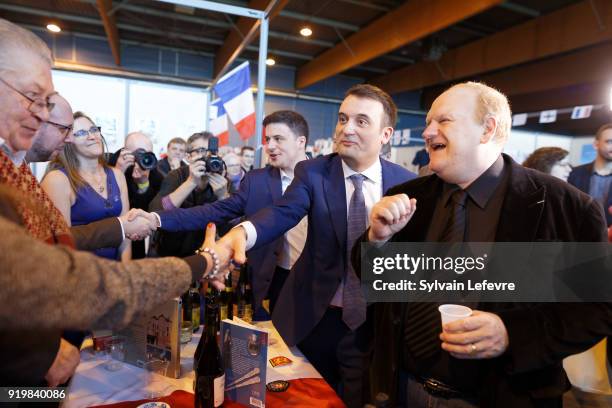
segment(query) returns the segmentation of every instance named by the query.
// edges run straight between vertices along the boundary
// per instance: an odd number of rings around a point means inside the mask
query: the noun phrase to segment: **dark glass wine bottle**
[[[249,323],[252,323],[253,311],[251,301],[250,284],[248,276],[248,267],[246,263],[241,266],[239,279],[236,294],[237,313],[237,317]]]
[[[197,363],[195,371],[195,408],[213,408],[222,407],[224,402],[225,374],[223,362],[217,341],[217,325],[219,309],[219,304],[213,296],[207,296],[206,301],[206,317],[205,332],[201,338],[198,347],[201,355],[197,357]]]

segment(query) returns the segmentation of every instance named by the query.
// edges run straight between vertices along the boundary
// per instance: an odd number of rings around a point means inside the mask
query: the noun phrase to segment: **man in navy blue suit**
[[[265,117],[263,122],[266,138],[265,150],[269,158],[269,167],[253,170],[247,173],[238,191],[226,199],[186,209],[179,209],[159,212],[161,228],[170,231],[203,230],[209,222],[217,223],[226,222],[239,217],[252,215],[261,209],[271,205],[276,199],[280,198],[293,179],[295,165],[300,161],[306,160],[305,147],[308,141],[309,129],[306,120],[297,112],[285,110],[275,112]],[[270,309],[273,310],[279,293],[290,270],[302,251],[306,235],[307,221],[304,216],[302,221],[282,237],[249,252],[249,263],[250,273],[257,277],[252,282],[255,305],[259,305],[266,295],[270,298]]]
[[[292,269],[279,296],[273,315],[273,323],[289,346],[298,345],[300,349],[349,407],[362,407],[367,395],[367,361],[371,337],[366,305],[358,280],[346,254],[352,244],[366,229],[369,210],[390,187],[416,177],[411,172],[379,157],[380,148],[390,140],[397,117],[397,109],[390,96],[377,87],[361,84],[349,89],[340,107],[335,135],[337,153],[298,163],[293,181],[283,196],[273,206],[263,209],[229,232],[220,242],[233,252],[237,262],[244,261],[244,249],[253,250],[274,241],[300,221],[304,216],[308,216],[308,232],[304,250]]]
[[[599,127],[593,144],[596,150],[597,155],[594,161],[577,167],[573,169],[568,178],[568,182],[584,192],[592,196],[597,202],[603,206],[607,219],[607,225],[612,227],[612,212],[608,211],[612,208],[612,122]]]

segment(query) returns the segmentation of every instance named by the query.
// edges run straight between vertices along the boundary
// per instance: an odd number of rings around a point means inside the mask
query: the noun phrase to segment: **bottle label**
[[[194,330],[195,329],[199,328],[200,324],[200,308],[198,307],[192,309],[192,319],[191,319]]]
[[[225,379],[225,374],[223,374],[223,375],[214,379],[214,406],[217,407],[222,405],[224,401]]]
[[[220,320],[222,321],[228,318],[228,305],[226,304],[220,306]]]

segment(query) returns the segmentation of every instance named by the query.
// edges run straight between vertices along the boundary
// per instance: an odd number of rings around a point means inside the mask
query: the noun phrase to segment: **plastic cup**
[[[439,306],[438,310],[441,314],[442,325],[471,316],[472,312],[471,308],[465,306],[452,304],[446,304]]]
[[[125,357],[125,345],[126,341],[125,337],[121,336],[113,336],[105,346],[104,353],[105,351],[105,359],[104,368],[109,371],[117,371],[122,368]]]
[[[154,359],[146,362],[144,365],[146,383],[145,392],[145,398],[150,399],[155,399],[165,395],[168,385],[166,378],[167,369],[170,361]]]

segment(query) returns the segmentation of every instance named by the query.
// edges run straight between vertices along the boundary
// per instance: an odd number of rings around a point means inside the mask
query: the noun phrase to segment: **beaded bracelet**
[[[210,274],[205,277],[207,279],[213,278],[217,276],[219,274],[220,264],[218,256],[214,250],[210,248],[206,247],[196,250],[196,253],[203,256],[203,253],[208,253],[211,257],[213,261],[213,266],[211,270]]]

